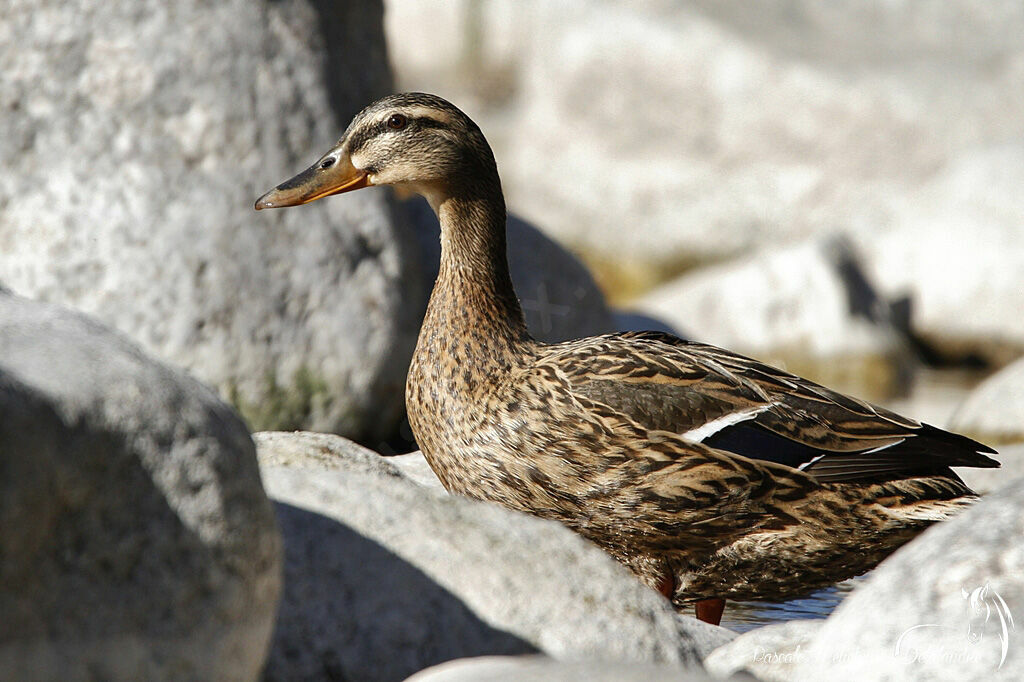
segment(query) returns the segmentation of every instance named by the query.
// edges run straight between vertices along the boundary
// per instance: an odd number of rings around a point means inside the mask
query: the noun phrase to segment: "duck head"
[[[300,205],[331,195],[376,185],[392,185],[425,196],[435,209],[453,192],[470,190],[476,185],[485,184],[492,192],[498,180],[492,152],[479,128],[460,110],[440,97],[421,93],[406,93],[384,97],[357,114],[338,143],[308,168],[260,197],[255,204],[256,210]]]

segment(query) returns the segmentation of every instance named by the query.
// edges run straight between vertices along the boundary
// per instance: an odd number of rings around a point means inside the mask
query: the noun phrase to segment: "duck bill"
[[[372,185],[366,173],[354,167],[347,155],[343,154],[333,166],[325,169],[320,166],[320,161],[261,196],[255,203],[255,209],[288,207],[309,203],[323,197],[359,189]]]

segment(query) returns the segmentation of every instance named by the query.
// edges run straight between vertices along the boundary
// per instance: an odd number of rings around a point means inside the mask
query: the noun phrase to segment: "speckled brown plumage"
[[[292,205],[364,185],[403,184],[427,197],[441,221],[442,261],[408,378],[406,400],[412,430],[428,462],[448,490],[562,522],[604,548],[653,587],[669,585],[675,605],[711,598],[783,600],[866,571],[921,530],[976,499],[949,466],[998,466],[983,444],[907,419],[736,354],[658,333],[613,334],[549,345],[531,339],[511,284],[505,254],[505,208],[493,155],[476,125],[453,105],[431,95],[405,94],[379,100],[357,116],[338,145],[307,171],[262,197],[256,207]]]

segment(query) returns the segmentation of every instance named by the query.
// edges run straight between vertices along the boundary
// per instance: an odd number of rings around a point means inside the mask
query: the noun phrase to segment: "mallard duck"
[[[451,103],[433,95],[413,93],[385,97],[358,113],[338,143],[310,167],[259,198],[256,209],[291,206],[369,186],[396,185],[425,196],[440,220],[442,251],[440,268],[408,376],[405,400],[412,431],[430,466],[449,491],[560,521],[603,548],[680,608],[695,603],[698,617],[717,624],[726,600],[786,600],[866,571],[926,527],[969,505],[977,497],[949,467],[996,467],[992,449],[963,436],[926,425],[737,354],[663,333],[615,333],[556,344],[539,343],[529,334],[508,272],[505,238],[506,210],[494,156],[478,126]]]

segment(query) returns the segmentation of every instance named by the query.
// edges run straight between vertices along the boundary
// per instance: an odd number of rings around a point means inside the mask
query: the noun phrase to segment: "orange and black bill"
[[[255,203],[256,210],[300,205],[314,201],[323,197],[366,187],[372,184],[365,172],[355,168],[347,154],[341,154],[335,162],[329,165],[324,164],[330,157],[325,158],[261,196]]]

